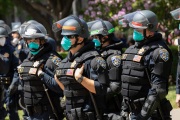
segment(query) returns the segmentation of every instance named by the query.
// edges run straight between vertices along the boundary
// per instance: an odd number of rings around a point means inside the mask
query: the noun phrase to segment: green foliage
[[[67,56],[68,52],[60,52],[59,54],[64,58]]]
[[[169,91],[167,96],[166,97],[170,102],[173,108],[177,108],[177,106],[175,102],[176,96],[175,88],[176,90],[175,86],[169,86]]]
[[[12,12],[13,8],[13,2],[12,4],[11,0],[0,0],[0,15],[3,15],[4,17],[4,15],[9,13]]]
[[[173,56],[173,61],[171,69],[171,74],[173,78],[173,81],[175,81],[176,77],[177,70],[178,56],[178,47],[176,46],[169,46],[170,50],[171,49]]]

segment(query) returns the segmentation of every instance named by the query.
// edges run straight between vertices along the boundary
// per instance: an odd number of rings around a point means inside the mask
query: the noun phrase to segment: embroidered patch
[[[106,64],[105,60],[101,57],[96,57],[97,64],[98,62],[100,65],[101,66],[105,69],[106,69]]]
[[[122,59],[126,59],[127,55],[128,54],[123,54],[122,57]]]
[[[133,61],[137,62],[141,62],[140,61],[142,57],[143,56],[135,55],[133,59]]]
[[[18,71],[19,74],[23,72],[24,68],[24,67],[19,66],[17,67]]]
[[[59,65],[61,61],[61,59],[56,56],[52,58],[52,62],[58,66],[59,66]]]
[[[35,67],[39,67],[37,66],[41,63],[39,61],[35,61],[33,65]]]
[[[143,53],[145,50],[146,49],[142,48],[138,51],[138,54],[143,54]]]
[[[114,66],[119,67],[121,63],[121,56],[114,56],[110,58],[112,59],[111,60]]]
[[[37,70],[37,68],[30,68],[29,73],[30,74],[36,74]]]
[[[169,59],[169,53],[166,49],[162,49],[160,50],[159,51],[160,56],[166,63]]]
[[[61,70],[56,70],[56,75],[61,75]]]
[[[68,75],[73,76],[74,74],[74,69],[67,69],[66,75]]]
[[[75,67],[76,63],[76,61],[74,61],[72,62],[70,67],[73,68]]]

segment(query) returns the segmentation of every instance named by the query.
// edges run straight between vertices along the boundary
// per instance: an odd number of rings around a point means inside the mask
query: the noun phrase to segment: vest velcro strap
[[[64,90],[64,95],[67,97],[82,96],[85,96],[88,92],[84,90],[82,91],[83,90],[70,91]]]

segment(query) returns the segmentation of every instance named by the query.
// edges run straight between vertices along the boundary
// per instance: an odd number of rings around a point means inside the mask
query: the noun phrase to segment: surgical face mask
[[[92,41],[95,43],[95,47],[98,48],[101,46],[101,42],[97,39],[94,38]]]
[[[29,51],[30,49],[31,54],[35,55],[39,53],[40,45],[34,42],[30,42],[28,45]]]
[[[71,44],[72,44],[70,39],[65,36],[64,36],[61,42],[61,47],[62,45],[63,49],[67,51],[68,50],[71,48]]]
[[[136,30],[134,30],[133,35],[133,37],[134,41],[139,42],[143,40],[144,38],[143,34],[141,33]]]
[[[0,46],[4,46],[6,42],[6,38],[5,37],[1,37],[0,40]]]
[[[180,29],[180,23],[179,25],[179,31]]]
[[[15,46],[18,44],[19,40],[18,38],[14,38],[11,42],[12,45]]]

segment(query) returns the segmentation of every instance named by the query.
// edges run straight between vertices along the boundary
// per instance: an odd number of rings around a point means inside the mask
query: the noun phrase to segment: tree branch
[[[54,37],[54,35],[51,29],[52,29],[51,24],[49,22],[49,16],[47,17],[41,14],[41,12],[35,9],[31,4],[32,3],[30,3],[25,0],[12,0],[16,6],[19,6],[25,10],[36,20],[44,25],[48,32],[51,37]]]
[[[40,3],[34,2],[31,3],[32,7],[33,7],[37,10],[42,11],[51,16],[55,19],[57,18],[55,14],[47,9],[46,6]]]
[[[65,0],[67,1],[65,6],[64,7],[62,12],[62,16],[60,17],[63,17],[59,19],[61,19],[67,17],[69,14],[71,10],[72,6],[72,4],[73,0]]]

